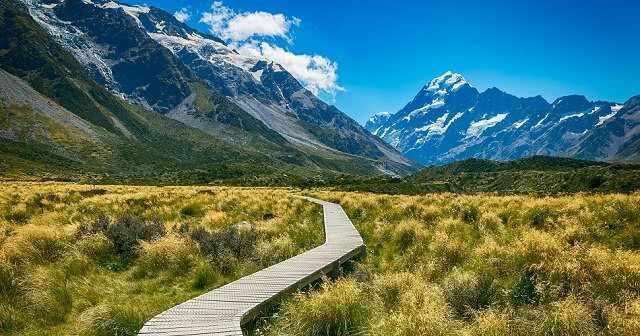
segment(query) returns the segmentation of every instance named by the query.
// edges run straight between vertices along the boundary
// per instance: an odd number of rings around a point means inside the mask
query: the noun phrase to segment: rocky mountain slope
[[[414,169],[414,163],[374,136],[342,112],[320,100],[302,86],[281,66],[266,59],[240,55],[216,37],[201,33],[178,21],[170,14],[158,8],[143,6],[133,6],[106,0],[22,0],[27,4],[31,16],[83,65],[95,80],[109,90],[127,100],[218,137],[228,142],[245,144],[254,142],[256,136],[281,146],[291,146],[306,153],[325,157],[346,156],[363,160],[381,172],[405,173]]]
[[[155,183],[190,183],[251,176],[257,179],[267,176],[290,180],[342,173],[369,174],[379,172],[380,161],[336,151],[320,154],[300,149],[209,86],[180,63],[170,51],[159,45],[154,48],[175,64],[187,91],[186,101],[193,97],[192,107],[185,107],[185,100],[176,105],[204,114],[195,118],[208,128],[198,129],[170,118],[170,111],[150,110],[150,106],[171,105],[170,100],[153,100],[142,90],[125,93],[95,79],[96,74],[69,45],[86,46],[80,41],[66,35],[56,38],[29,14],[27,6],[11,0],[0,0],[0,79],[0,152],[3,158],[0,167],[1,176],[29,175],[34,176],[92,176],[103,181],[143,180]],[[173,72],[168,70],[160,76],[172,76]],[[179,87],[175,82],[162,88]],[[148,44],[157,43],[150,38]]]
[[[395,114],[376,115],[365,125],[368,129],[408,156],[424,164],[442,164],[471,157],[499,160],[506,160],[535,155],[572,156],[586,159],[617,160],[633,158],[635,154],[629,152],[637,140],[637,114],[634,109],[638,99],[632,99],[623,104],[601,101],[590,102],[584,96],[574,95],[559,98],[551,104],[540,96],[525,98],[516,97],[495,88],[480,92],[469,84],[461,74],[446,72],[423,87],[413,100]]]

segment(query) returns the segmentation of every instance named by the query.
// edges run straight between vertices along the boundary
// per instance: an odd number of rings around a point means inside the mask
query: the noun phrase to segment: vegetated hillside
[[[421,194],[433,192],[448,192],[471,193],[493,192],[503,194],[541,194],[545,195],[580,192],[631,192],[640,189],[640,165],[618,164],[557,157],[535,156],[511,161],[495,161],[480,159],[468,159],[442,166],[431,166],[404,178],[390,178],[386,177],[354,179],[338,187],[347,190],[399,194]]]
[[[445,164],[473,157],[497,160],[509,160],[536,155],[577,157],[582,159],[633,162],[638,160],[637,146],[639,130],[638,97],[634,97],[621,104],[604,101],[590,101],[582,95],[572,95],[561,97],[550,103],[540,96],[530,97],[517,97],[494,87],[480,92],[466,81],[462,75],[448,72],[426,84],[407,105],[394,114],[385,112],[373,116],[366,125],[368,129],[408,156],[423,164]]]
[[[93,79],[112,92],[132,103],[138,104],[231,143],[261,147],[263,143],[254,143],[257,137],[284,147],[291,147],[310,156],[351,161],[351,165],[342,165],[346,173],[355,173],[348,167],[365,167],[371,172],[404,174],[415,171],[415,164],[388,145],[368,132],[345,114],[320,100],[305,88],[281,66],[265,58],[241,55],[217,38],[197,31],[175,19],[173,15],[159,8],[130,5],[108,0],[52,0],[24,1],[31,16],[63,48],[71,53]]]
[[[230,179],[248,184],[283,184],[329,177],[342,172],[353,174],[368,174],[379,171],[375,161],[338,152],[326,153],[303,152],[293,146],[280,135],[195,78],[188,77],[187,85],[197,91],[193,104],[211,117],[209,125],[218,125],[217,131],[235,134],[231,139],[223,134],[212,134],[212,129],[200,130],[129,103],[109,92],[92,78],[82,64],[52,38],[29,14],[26,7],[19,2],[0,0],[0,81],[0,151],[4,159],[0,163],[0,173],[3,178],[24,179],[58,179],[102,183],[198,184]]]
[[[0,183],[0,331],[1,335],[95,336],[118,335],[136,335],[145,321],[174,305],[319,245],[323,242],[322,209],[315,204],[291,197],[288,189],[103,186],[99,187],[56,183]]]
[[[287,300],[273,322],[263,327],[263,333],[269,335],[341,335],[404,336],[427,335],[468,336],[492,335],[497,336],[558,336],[581,335],[630,336],[639,334],[640,308],[640,195],[579,195],[543,198],[530,196],[458,196],[452,195],[396,196],[355,193],[315,192],[314,197],[340,203],[363,236],[368,252],[366,258],[355,265],[355,272],[334,283],[326,283],[318,290]]]

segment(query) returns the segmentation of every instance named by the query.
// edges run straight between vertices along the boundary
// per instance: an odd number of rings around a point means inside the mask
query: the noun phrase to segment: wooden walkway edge
[[[303,198],[323,206],[325,232],[325,243],[320,246],[204,294],[173,307],[149,320],[140,331],[138,335],[161,336],[221,335],[243,336],[242,325],[256,317],[261,310],[282,297],[298,290],[317,280],[329,272],[339,269],[340,265],[357,255],[365,251],[363,240],[341,207],[337,204],[307,197]]]

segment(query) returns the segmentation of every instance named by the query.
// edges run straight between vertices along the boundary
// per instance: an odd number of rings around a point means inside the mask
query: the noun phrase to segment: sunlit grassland
[[[285,303],[274,322],[263,327],[262,333],[272,335],[598,335],[640,335],[640,195],[579,195],[541,198],[529,196],[466,196],[447,194],[420,196],[397,196],[317,191],[314,196],[341,204],[363,236],[368,249],[367,257],[352,274],[335,282],[326,282],[320,290],[298,295]]]
[[[317,205],[291,197],[292,190],[272,188],[94,186],[56,183],[0,183],[0,331],[5,334],[26,335],[134,335],[147,319],[169,307],[199,294],[309,249],[323,242],[322,213]]]

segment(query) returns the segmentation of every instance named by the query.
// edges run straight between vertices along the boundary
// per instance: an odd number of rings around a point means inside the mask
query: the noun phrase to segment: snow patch
[[[599,119],[598,123],[595,125],[598,126],[603,125],[606,121],[614,117],[617,113],[622,107],[622,105],[613,105],[615,106],[611,106],[611,113],[607,115],[603,116],[600,116]]]
[[[526,119],[515,122],[512,125],[513,128],[518,129],[523,126],[527,121],[528,123],[529,118],[526,118]]]
[[[261,77],[263,72],[263,69],[261,69],[254,72],[251,72],[251,74],[254,78],[255,80],[259,82],[261,81]]]
[[[109,9],[118,9],[118,8],[122,9],[130,16],[135,20],[138,26],[142,27],[142,24],[138,16],[141,14],[146,14],[150,12],[150,8],[146,6],[133,6],[121,4],[117,3],[113,1],[110,1],[98,7]],[[92,4],[92,2],[86,2]]]
[[[579,118],[584,116],[584,113],[577,113],[575,114],[569,115],[561,117],[559,120],[559,122],[562,122],[569,119],[574,118]]]
[[[595,108],[594,106],[588,114],[590,114],[588,115],[593,114],[599,111],[602,107],[603,106],[595,106]]]
[[[434,133],[438,134],[442,134],[446,131],[445,124],[446,120],[448,117],[449,113],[446,113],[440,117],[434,122],[430,124],[416,129],[417,132],[426,132],[430,134]]]
[[[485,131],[489,128],[496,126],[500,122],[504,120],[507,117],[508,113],[502,113],[488,119],[479,120],[471,123],[466,133],[466,137],[477,137],[481,135]]]
[[[624,106],[624,105],[617,104],[615,105],[614,105],[610,107],[612,111],[612,112],[616,113],[621,110]]]
[[[531,128],[534,129],[535,129],[543,125],[544,121],[548,118],[550,114],[546,114],[548,115],[544,115],[546,116],[544,117],[537,123]]]
[[[408,121],[412,119],[415,116],[419,114],[424,114],[430,110],[444,106],[445,104],[444,100],[439,98],[436,98],[430,103],[424,106],[413,111],[403,118],[403,120],[407,120]]]

